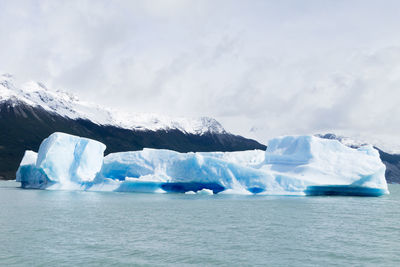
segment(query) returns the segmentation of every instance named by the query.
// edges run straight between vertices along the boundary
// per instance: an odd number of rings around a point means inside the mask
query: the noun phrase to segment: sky
[[[169,0],[124,1],[118,0],[67,1],[57,0],[39,1],[1,0],[0,5],[0,71],[10,73],[22,80],[33,80],[43,82],[47,87],[72,92],[82,99],[110,107],[133,112],[148,112],[187,117],[209,116],[216,118],[230,132],[254,138],[263,143],[275,136],[289,134],[306,134],[332,132],[353,136],[361,136],[399,143],[400,117],[400,1],[312,0],[247,1]]]

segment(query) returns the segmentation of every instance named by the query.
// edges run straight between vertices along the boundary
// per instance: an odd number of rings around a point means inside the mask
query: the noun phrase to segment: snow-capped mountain
[[[207,117],[193,118],[173,118],[163,115],[144,113],[127,113],[101,107],[92,103],[81,101],[73,94],[61,91],[55,91],[49,90],[46,86],[41,83],[32,81],[18,85],[11,74],[4,74],[0,76],[0,102],[10,101],[14,106],[21,102],[35,107],[39,106],[48,111],[70,119],[86,119],[100,125],[109,125],[132,130],[149,130],[154,131],[161,130],[176,129],[189,134],[220,133],[225,133],[225,130],[219,122],[212,118]]]
[[[25,150],[32,150],[37,151],[42,140],[55,132],[62,132],[94,139],[106,144],[107,148],[106,153],[139,150],[146,148],[168,149],[183,152],[234,151],[258,149],[265,149],[266,147],[256,141],[229,133],[214,119],[205,117],[196,119],[180,118],[173,118],[152,114],[126,113],[104,108],[94,104],[81,101],[74,96],[65,92],[48,90],[42,83],[32,82],[18,84],[12,75],[0,75],[0,179],[15,179],[15,173]]]

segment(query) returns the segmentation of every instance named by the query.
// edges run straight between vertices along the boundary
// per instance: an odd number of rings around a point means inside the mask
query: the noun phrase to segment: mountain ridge
[[[178,120],[163,116],[158,117],[142,115],[139,119],[126,120],[114,115],[108,110],[85,104],[81,105],[78,99],[60,92],[55,95],[42,84],[38,83],[31,83],[23,90],[15,86],[10,75],[3,75],[0,81],[0,179],[15,179],[15,173],[25,150],[32,150],[37,151],[42,140],[54,132],[63,132],[97,140],[107,145],[106,153],[140,150],[146,147],[149,148],[168,149],[180,152],[238,151],[244,150],[261,149],[265,150],[266,146],[253,140],[229,133],[215,119],[204,117],[197,119],[182,118]],[[101,116],[95,118],[104,120],[91,120],[90,113],[87,117],[83,112],[86,108],[93,113],[99,112]],[[78,110],[83,107],[83,111]],[[119,121],[126,124],[120,124]]]
[[[150,130],[154,131],[161,130],[175,129],[192,134],[203,134],[208,132],[215,133],[226,133],[226,131],[218,121],[209,117],[190,118],[182,117],[178,117],[174,118],[163,115],[148,113],[143,113],[123,112],[116,110],[105,108],[93,103],[82,101],[73,94],[59,90],[54,91],[47,88],[43,83],[31,81],[21,84],[16,82],[11,74],[2,74],[0,77],[0,103],[6,101],[17,102],[23,102],[31,106],[40,106],[46,110],[71,119],[86,119],[91,121],[100,125],[109,125],[132,130]]]

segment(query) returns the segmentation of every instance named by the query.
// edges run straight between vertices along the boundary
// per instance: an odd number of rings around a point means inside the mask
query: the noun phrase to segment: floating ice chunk
[[[208,189],[203,189],[198,191],[197,190],[196,194],[203,195],[213,195],[213,191]]]
[[[127,176],[143,181],[145,177],[157,177],[156,182],[165,182],[159,186],[167,192],[184,192],[205,190],[212,190],[214,194],[221,192],[247,194],[294,194],[303,195],[305,191],[311,194],[319,187],[307,191],[310,186],[324,186],[339,185],[348,187],[357,194],[364,188],[378,188],[382,191],[369,191],[365,194],[377,192],[388,193],[386,182],[384,177],[385,167],[379,158],[378,152],[371,147],[363,147],[357,150],[345,146],[334,140],[328,140],[310,136],[287,136],[274,139],[270,141],[266,152],[256,151],[224,152],[180,153],[168,150],[146,149],[142,151],[116,153],[108,155],[104,160],[101,176],[107,178],[122,180]]]
[[[179,193],[196,192],[200,194],[223,193],[277,195],[353,195],[376,196],[388,193],[385,177],[385,166],[380,160],[378,151],[371,146],[365,146],[355,149],[347,147],[335,140],[329,140],[311,136],[286,136],[273,139],[269,142],[267,151],[181,153],[160,149],[146,149],[139,151],[112,153],[103,158],[104,145],[96,141],[60,133],[54,133],[42,142],[38,155],[32,151],[26,152],[17,173],[17,181],[21,182],[22,187],[58,189],[133,192],[170,192]]]
[[[358,195],[359,188],[374,188],[381,189],[381,193],[388,193],[387,183],[385,177],[385,165],[381,162],[378,151],[371,146],[365,146],[355,149],[345,146],[336,140],[323,139],[312,136],[284,136],[270,141],[266,152],[266,165],[261,168],[277,176],[283,175],[297,178],[314,185],[326,186],[337,185],[350,187]],[[313,192],[319,187],[314,187],[314,190],[308,190],[308,192]],[[337,187],[335,191],[340,191],[341,187]],[[344,192],[344,194],[349,194],[349,192]]]
[[[101,168],[103,160],[103,153],[106,147],[105,145],[97,141],[86,138],[79,137],[62,133],[53,133],[41,143],[36,164],[36,167],[42,170],[50,181],[56,182],[62,184],[89,182],[93,180]]]
[[[40,169],[36,168],[37,153],[33,151],[27,150],[24,155],[16,174],[16,181],[21,183],[21,188],[33,188],[37,189],[44,188],[48,185],[48,180],[45,174],[40,171]]]

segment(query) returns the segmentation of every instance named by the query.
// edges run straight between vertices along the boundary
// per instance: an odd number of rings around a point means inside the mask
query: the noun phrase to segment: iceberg
[[[104,157],[105,145],[97,141],[61,133],[54,133],[43,141],[37,154],[31,150],[26,152],[17,173],[17,179],[23,188],[42,188],[99,191],[158,193],[172,192],[176,193],[219,194],[310,195],[342,195],[377,196],[389,193],[384,175],[386,166],[380,160],[378,151],[371,146],[365,146],[355,149],[347,147],[335,140],[322,139],[314,136],[284,136],[270,140],[266,151],[257,150],[237,152],[200,152],[180,153],[170,150],[146,148],[140,151],[133,151],[112,153]]]
[[[268,143],[268,147],[266,153],[266,161],[262,168],[276,176],[287,175],[298,178],[312,185],[308,186],[305,190],[306,195],[381,195],[389,193],[385,177],[385,172],[386,168],[380,159],[379,152],[370,145],[366,145],[356,149],[348,147],[335,140],[328,140],[313,136],[285,136],[273,139]]]
[[[71,185],[74,189],[78,183],[78,185],[86,182],[92,182],[102,167],[105,145],[97,141],[63,133],[56,132],[52,134],[41,143],[37,156],[36,163],[36,167],[48,180],[58,188],[67,189]]]

